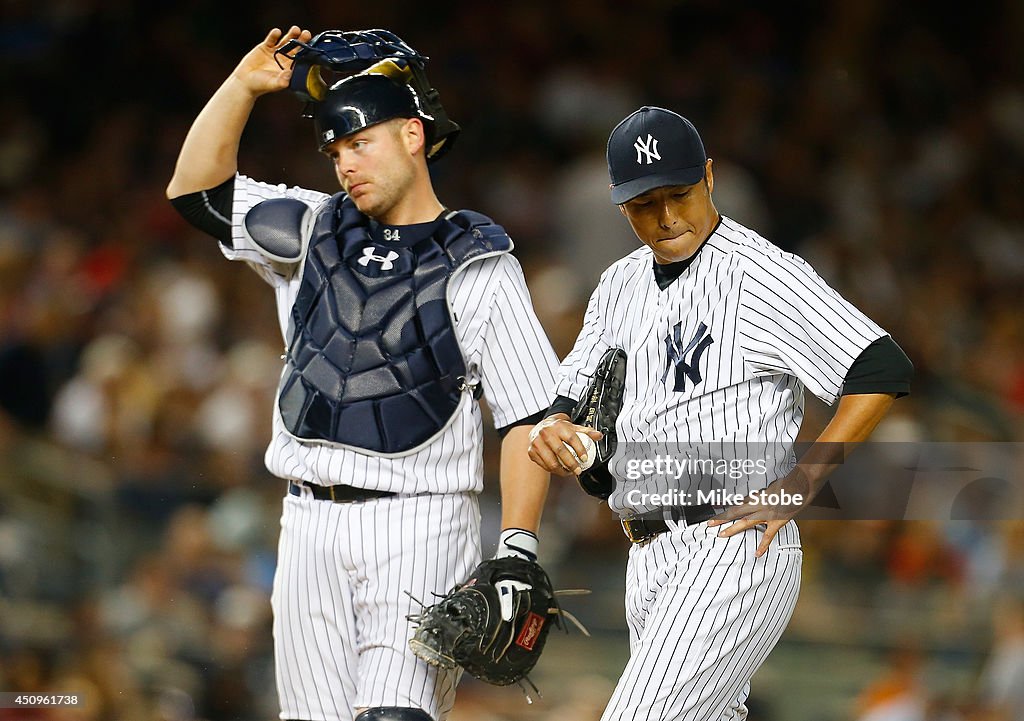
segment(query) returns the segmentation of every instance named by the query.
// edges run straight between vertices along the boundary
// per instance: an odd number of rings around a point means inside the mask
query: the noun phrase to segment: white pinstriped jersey
[[[556,393],[579,399],[602,353],[612,345],[624,349],[628,356],[625,395],[616,426],[619,444],[698,443],[754,443],[761,454],[767,448],[792,448],[803,418],[804,387],[831,405],[840,395],[845,375],[862,350],[887,333],[828,286],[802,258],[783,251],[753,231],[725,216],[686,270],[662,291],[652,273],[653,252],[645,245],[606,269],[592,295],[576,345],[561,364]],[[735,488],[741,494],[760,487],[789,471],[796,459],[789,453],[776,454],[754,488]],[[623,499],[613,495],[609,502],[617,510],[624,510]],[[613,462],[612,471],[619,475],[623,467]]]
[[[448,298],[456,320],[456,332],[468,364],[478,366],[484,394],[497,428],[529,416],[547,407],[558,360],[535,314],[520,265],[510,253],[473,262],[450,281]],[[403,493],[480,491],[482,487],[482,415],[477,402],[462,402],[454,420],[440,435],[419,451],[399,458],[381,458],[345,448],[302,443],[287,433],[275,400],[273,416],[273,435],[264,458],[269,471],[276,476],[326,485],[343,483],[363,488]],[[271,263],[249,242],[241,228],[246,211],[263,200],[290,196],[315,207],[330,196],[316,191],[263,183],[239,174],[235,179],[232,219],[232,248],[220,247],[227,259],[244,261],[274,288],[282,337],[286,338],[289,316],[301,279],[296,267]]]

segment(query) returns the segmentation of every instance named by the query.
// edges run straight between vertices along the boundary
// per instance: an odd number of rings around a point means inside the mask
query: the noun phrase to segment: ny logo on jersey
[[[362,266],[367,267],[371,261],[377,262],[381,263],[381,270],[385,271],[393,269],[394,265],[393,261],[399,258],[399,254],[394,251],[388,251],[387,255],[383,256],[375,254],[375,248],[371,246],[363,247],[363,256],[356,261]]]
[[[705,324],[701,322],[693,337],[685,347],[681,345],[682,321],[676,323],[671,333],[665,337],[665,341],[667,353],[667,364],[660,382],[665,382],[671,369],[675,368],[674,391],[681,392],[686,390],[686,377],[695,386],[703,380],[699,368],[700,359],[704,352],[714,341]],[[689,360],[685,358],[690,353]]]
[[[646,164],[652,164],[654,160],[662,160],[658,150],[658,140],[654,138],[649,133],[645,142],[639,136],[634,144],[637,154],[637,164],[643,164],[644,156],[646,159]]]

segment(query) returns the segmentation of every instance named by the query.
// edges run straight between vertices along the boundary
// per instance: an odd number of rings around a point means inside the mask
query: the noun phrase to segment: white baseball
[[[587,470],[592,466],[597,457],[597,448],[596,443],[590,436],[583,432],[577,432],[577,436],[580,440],[584,447],[586,458],[582,461],[570,444],[565,443],[566,446],[580,465],[581,470]]]

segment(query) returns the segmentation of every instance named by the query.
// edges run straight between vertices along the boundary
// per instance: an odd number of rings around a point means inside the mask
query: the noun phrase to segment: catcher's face
[[[710,234],[718,221],[718,214],[711,197],[714,184],[712,169],[712,160],[708,159],[705,166],[705,179],[693,185],[665,186],[655,188],[618,206],[640,240],[653,250],[657,263],[664,264],[680,261],[690,257]]]
[[[369,127],[331,143],[323,151],[331,160],[340,185],[362,213],[388,224],[398,212],[416,178],[417,151],[421,151],[423,146],[422,124],[417,119],[394,119]]]

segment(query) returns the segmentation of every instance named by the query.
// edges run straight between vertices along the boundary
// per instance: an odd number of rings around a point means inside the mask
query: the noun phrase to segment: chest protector
[[[468,210],[451,213],[438,222],[432,234],[411,243],[375,241],[371,235],[370,222],[341,192],[326,202],[313,224],[297,296],[291,311],[286,366],[278,393],[279,409],[288,432],[302,440],[339,444],[382,455],[403,454],[418,449],[450,424],[467,389],[467,364],[457,338],[447,298],[448,285],[453,275],[472,261],[510,251],[513,243],[504,230],[485,216]]]

